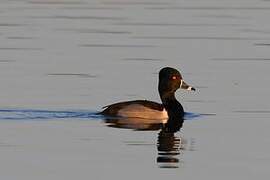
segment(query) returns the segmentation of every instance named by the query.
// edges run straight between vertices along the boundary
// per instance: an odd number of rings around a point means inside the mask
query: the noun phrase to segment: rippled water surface
[[[166,179],[268,179],[270,162],[269,118],[270,114],[269,98],[270,40],[270,0],[230,0],[226,1],[210,0],[52,0],[0,0],[0,7],[0,153],[0,178],[8,180],[25,179]],[[160,130],[160,126],[143,126],[139,128],[114,121],[109,123],[102,117],[95,114],[105,105],[122,100],[147,99],[160,102],[157,90],[157,72],[164,66],[174,67],[180,70],[185,80],[198,90],[194,93],[178,90],[177,98],[188,112],[182,130],[176,133],[169,133]]]

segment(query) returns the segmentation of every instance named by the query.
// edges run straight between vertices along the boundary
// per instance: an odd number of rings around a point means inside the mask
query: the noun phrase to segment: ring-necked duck
[[[158,89],[162,104],[151,101],[143,100],[138,100],[122,102],[117,103],[113,104],[103,107],[104,109],[100,114],[111,117],[114,116],[119,117],[136,118],[151,119],[162,120],[166,120],[169,118],[179,119],[183,118],[184,114],[184,110],[181,104],[176,100],[175,95],[175,91],[180,88],[183,89],[196,91],[194,90],[196,89],[188,85],[184,82],[180,73],[180,72],[173,68],[167,67],[161,69],[159,73],[159,80]]]

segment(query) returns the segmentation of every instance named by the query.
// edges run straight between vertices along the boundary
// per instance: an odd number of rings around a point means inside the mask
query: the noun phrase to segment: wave
[[[82,119],[104,119],[104,116],[96,114],[98,113],[97,111],[77,110],[66,110],[68,111],[60,110],[47,110],[27,109],[0,109],[0,120],[40,120],[61,119],[69,119],[73,118]],[[197,119],[202,116],[204,115],[202,114],[190,112],[185,112],[184,120],[193,120]]]

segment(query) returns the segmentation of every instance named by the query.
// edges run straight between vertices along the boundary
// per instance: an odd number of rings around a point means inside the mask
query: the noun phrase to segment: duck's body
[[[175,91],[180,88],[190,90],[195,90],[193,87],[189,86],[182,80],[182,76],[177,70],[172,68],[167,67],[162,69],[159,73],[159,83],[158,88],[161,100],[162,100],[162,104],[151,101],[144,100],[140,100],[121,102],[109,105],[104,107],[105,108],[100,114],[112,117],[114,116],[117,117],[137,118],[148,119],[153,119],[160,120],[172,118],[177,119],[182,119],[184,115],[184,110],[181,104],[176,100],[175,95]]]
[[[143,100],[134,100],[136,101],[131,101],[121,102],[109,105],[103,108],[107,108],[102,112],[102,114],[110,116],[130,117],[134,118],[153,119],[163,120],[164,119],[168,119],[168,114],[166,110],[162,104],[151,101]]]

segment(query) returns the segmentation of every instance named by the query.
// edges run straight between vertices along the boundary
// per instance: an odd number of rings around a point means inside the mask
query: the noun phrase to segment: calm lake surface
[[[0,178],[5,180],[26,179],[58,179],[186,179],[269,179],[270,153],[270,123],[269,86],[270,54],[270,0],[230,0],[226,1],[210,0],[41,0],[0,0],[0,7],[0,140]],[[170,66],[180,70],[186,82],[195,87],[197,92],[177,91],[177,98],[182,104],[189,115],[180,132],[164,135],[159,130],[151,131],[139,131],[111,126],[94,113],[100,111],[102,106],[122,100],[147,99],[160,102],[157,90],[157,73],[164,66]]]

